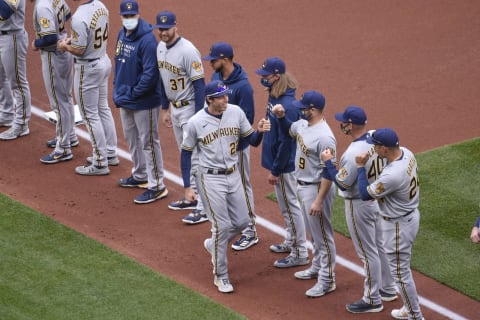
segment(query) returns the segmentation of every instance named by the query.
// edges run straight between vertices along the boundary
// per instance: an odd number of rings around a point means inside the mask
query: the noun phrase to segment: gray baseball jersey
[[[72,19],[71,47],[84,50],[83,54],[75,58],[74,92],[81,114],[90,136],[93,152],[93,165],[100,167],[107,167],[107,158],[116,156],[117,139],[115,126],[111,110],[108,105],[108,78],[112,67],[110,59],[106,54],[108,35],[109,12],[103,3],[96,0],[79,5]]]
[[[423,319],[419,303],[416,287],[410,267],[412,248],[419,229],[420,215],[418,208],[419,204],[419,184],[417,168],[417,162],[413,153],[405,147],[401,147],[402,154],[400,158],[387,164],[378,178],[367,187],[368,194],[379,201],[380,213],[383,217],[382,222],[382,227],[384,239],[384,246],[388,261],[391,274],[396,283],[404,305],[408,310],[409,319]]]
[[[219,118],[210,114],[204,109],[195,114],[188,122],[181,149],[192,151],[196,146],[201,166],[200,166],[196,175],[198,192],[205,206],[205,210],[212,225],[212,238],[214,245],[212,260],[214,267],[214,274],[220,278],[228,278],[227,246],[230,241],[247,226],[249,219],[245,196],[240,180],[241,178],[238,170],[234,169],[238,161],[237,146],[240,136],[245,137],[252,133],[253,129],[242,109],[235,105],[228,104],[227,108]],[[226,175],[224,170],[228,170]]]
[[[181,37],[172,47],[168,48],[164,42],[159,42],[157,49],[157,57],[160,74],[163,82],[167,98],[172,103],[171,114],[174,132],[177,141],[177,145],[180,147],[183,136],[182,128],[195,112],[195,94],[192,82],[198,79],[204,78],[204,70],[200,53],[194,45],[187,39]]]
[[[334,241],[334,231],[331,222],[331,218],[335,189],[333,184],[325,197],[323,205],[322,214],[320,217],[310,215],[311,205],[317,196],[320,186],[323,169],[325,166],[320,156],[322,151],[330,147],[334,155],[336,151],[336,141],[334,135],[326,121],[323,120],[313,125],[308,125],[307,121],[302,119],[294,122],[290,128],[290,135],[296,139],[297,145],[295,165],[296,165],[295,174],[298,181],[297,192],[305,221],[311,237],[314,248],[313,253],[312,268],[318,271],[318,282],[327,285],[332,285],[335,281],[336,247]]]
[[[109,33],[109,13],[103,2],[96,0],[86,3],[80,5],[75,13],[72,24],[71,46],[76,49],[84,50],[82,56],[77,58],[84,60],[89,60],[102,58],[106,55],[107,45],[107,41]]]
[[[335,177],[336,182],[346,190],[339,190],[339,195],[345,199],[345,214],[347,225],[353,244],[358,256],[363,263],[365,277],[364,282],[363,300],[372,305],[382,304],[381,300],[380,289],[387,293],[394,294],[396,291],[394,280],[389,271],[387,258],[385,253],[383,241],[383,235],[381,227],[381,219],[377,201],[362,201],[357,187],[357,166],[355,160],[355,155],[368,152],[370,157],[365,166],[368,176],[369,181],[372,182],[378,178],[386,163],[384,159],[379,158],[375,152],[373,145],[367,143],[365,135],[353,141],[352,141],[340,159],[339,170]]]
[[[72,91],[73,81],[73,57],[67,52],[56,51],[56,42],[52,45],[47,47],[41,48],[42,73],[47,94],[52,110],[56,112],[57,116],[56,129],[56,138],[57,142],[54,153],[59,153],[70,152],[70,139],[76,137],[74,130],[74,115]],[[37,39],[56,34],[59,40],[66,37],[67,33],[65,24],[71,16],[70,8],[64,0],[36,0],[33,15],[34,27]]]
[[[378,199],[382,215],[391,218],[398,218],[406,215],[417,209],[419,205],[419,185],[417,169],[417,163],[414,154],[403,146],[401,149],[403,153],[401,158],[388,164],[384,169],[378,179],[371,183],[367,189],[369,193],[373,198]]]

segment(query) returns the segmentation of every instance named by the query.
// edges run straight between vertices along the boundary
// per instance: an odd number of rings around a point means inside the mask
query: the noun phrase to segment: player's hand
[[[270,173],[267,179],[269,184],[272,185],[277,185],[278,183],[278,179],[279,181],[278,177],[277,177]]]
[[[162,109],[162,113],[163,113],[162,117],[162,121],[166,127],[171,128],[173,127],[173,124],[171,118],[170,110],[168,109]]]
[[[355,162],[356,160],[357,167],[364,167],[369,158],[369,154],[367,153],[364,153],[360,154],[355,157]]]
[[[32,45],[31,43],[32,48],[34,51],[38,51],[40,49],[36,47],[35,44],[35,40],[32,40]]]
[[[323,162],[326,162],[327,160],[331,160],[334,156],[331,149],[330,148],[326,148],[321,154],[321,158]]]
[[[473,227],[471,232],[471,236],[470,237],[472,242],[475,243],[480,244],[480,233],[479,235],[480,229],[476,227]]]
[[[186,188],[185,187],[185,192],[184,196],[187,201],[192,202],[196,201],[197,200],[197,196],[193,189],[190,187]]]
[[[271,125],[270,120],[262,118],[262,119],[259,120],[258,125],[258,131],[261,132],[266,132],[270,131],[271,127]]]
[[[320,216],[322,215],[323,203],[323,199],[322,201],[318,201],[316,198],[312,203],[311,207],[310,208],[310,215],[313,216]]]
[[[271,112],[278,118],[283,118],[285,115],[285,109],[281,104],[277,104],[272,107]]]
[[[63,52],[65,52],[67,47],[67,44],[66,39],[61,39],[57,41],[57,49]]]

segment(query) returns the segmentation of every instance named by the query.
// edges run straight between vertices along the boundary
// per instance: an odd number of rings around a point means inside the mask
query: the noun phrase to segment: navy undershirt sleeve
[[[195,96],[195,113],[202,109],[203,109],[205,102],[205,93],[204,95],[205,87],[205,83],[204,78],[202,78],[196,80],[192,82],[194,88]]]
[[[50,34],[35,40],[35,46],[38,48],[43,48],[51,46],[57,43],[58,38],[57,34]]]
[[[5,20],[9,19],[12,16],[14,12],[13,10],[5,1],[1,0],[0,1],[0,15],[4,21]]]
[[[185,188],[191,187],[190,186],[190,179],[191,163],[192,151],[187,151],[183,149],[181,151],[181,169],[184,187]]]
[[[359,192],[362,200],[367,201],[367,200],[371,200],[373,199],[368,192],[367,188],[369,184],[367,178],[366,173],[366,169],[363,167],[359,167],[361,168],[357,168],[357,174],[358,172],[357,179],[358,184],[357,182]]]
[[[257,147],[261,142],[263,138],[263,132],[255,131],[247,137],[247,139],[250,145]]]
[[[480,228],[480,217],[478,217],[476,222],[474,226]]]

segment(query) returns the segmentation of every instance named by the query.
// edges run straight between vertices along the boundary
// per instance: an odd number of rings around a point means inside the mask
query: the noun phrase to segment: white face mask
[[[122,23],[125,28],[130,31],[135,29],[137,27],[138,23],[138,18],[123,18],[122,16]]]

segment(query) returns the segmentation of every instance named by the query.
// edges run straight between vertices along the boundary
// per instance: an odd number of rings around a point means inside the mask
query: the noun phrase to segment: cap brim
[[[273,74],[263,69],[258,69],[254,72],[257,72],[255,73],[261,76],[267,76],[271,74]]]
[[[121,14],[119,15],[136,15],[140,13],[137,11],[124,11],[119,13]]]
[[[346,122],[345,120],[342,112],[338,113],[335,114],[335,119],[340,122]]]
[[[204,56],[202,59],[208,61],[220,59],[218,57],[214,57],[210,55],[206,55],[208,56]]]
[[[156,24],[155,26],[154,24],[154,28],[159,29],[169,29],[175,26],[176,25],[160,25]]]
[[[227,90],[209,95],[206,96],[212,98],[213,98],[225,96],[231,93],[232,91],[231,89],[227,89]]]

